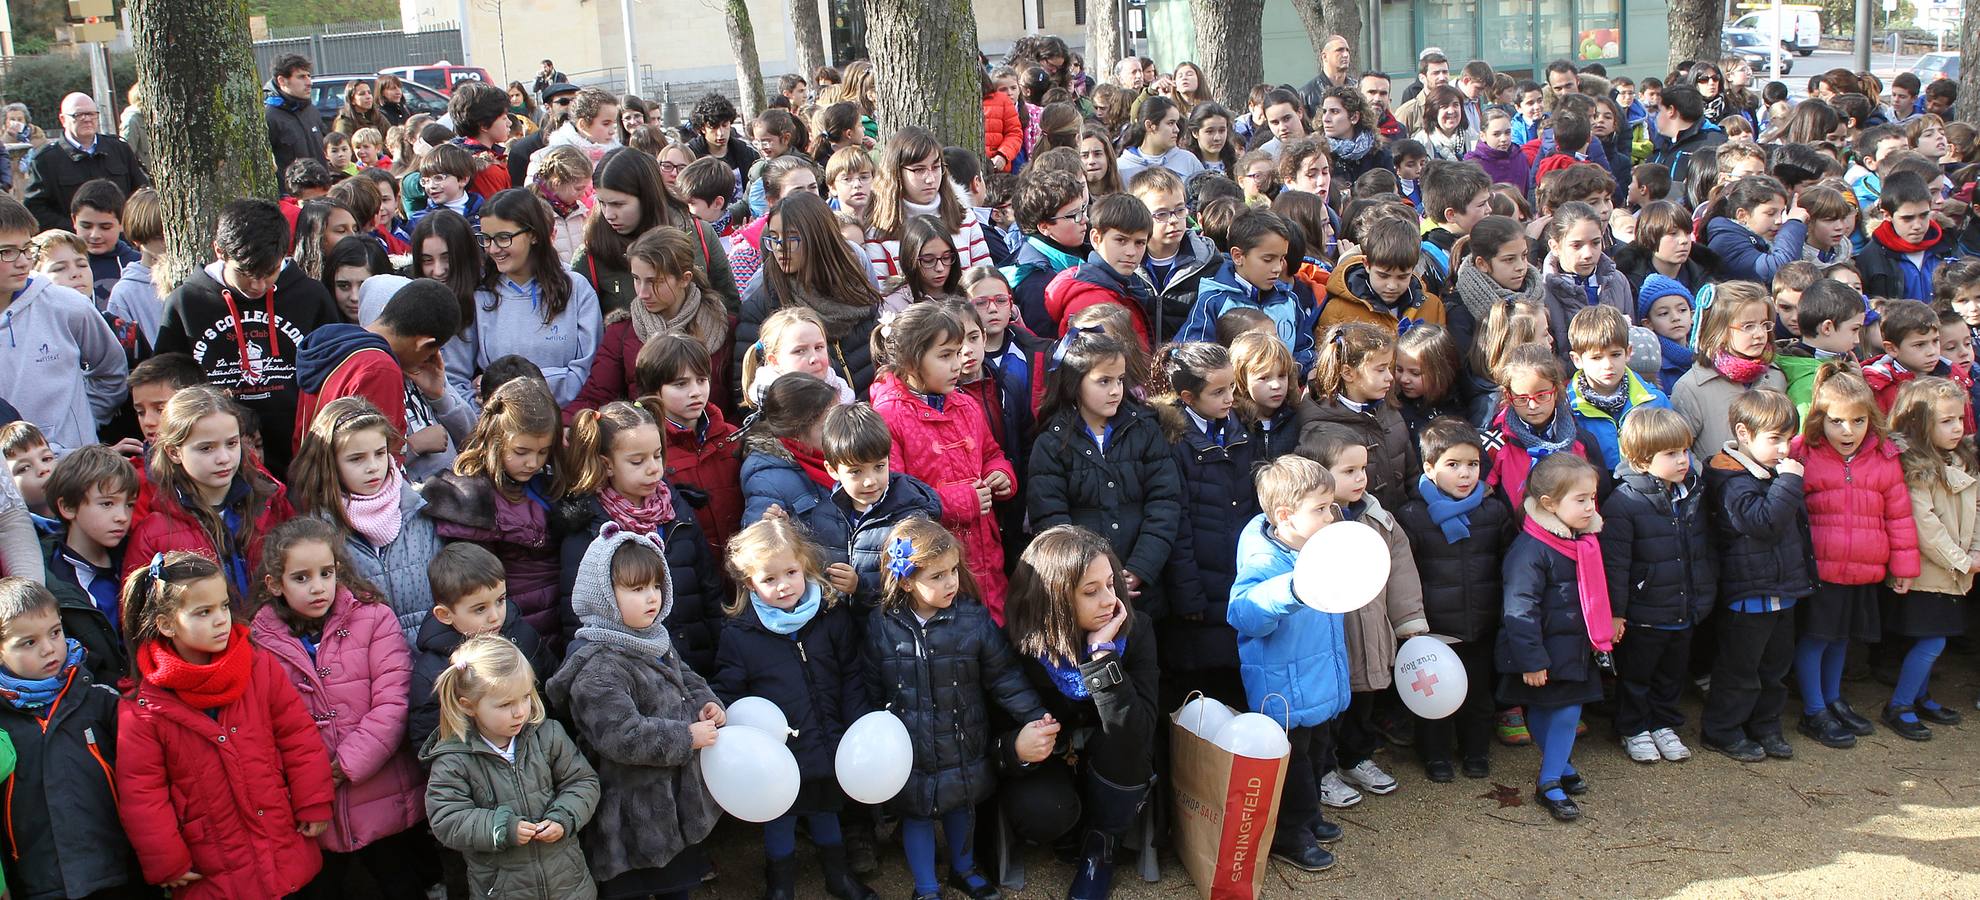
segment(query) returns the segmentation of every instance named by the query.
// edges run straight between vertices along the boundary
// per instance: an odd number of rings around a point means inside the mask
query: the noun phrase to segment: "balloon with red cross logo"
[[[1409,710],[1424,719],[1441,719],[1454,713],[1462,704],[1468,689],[1468,680],[1464,667],[1451,646],[1433,636],[1419,635],[1402,643],[1393,670],[1395,686]]]

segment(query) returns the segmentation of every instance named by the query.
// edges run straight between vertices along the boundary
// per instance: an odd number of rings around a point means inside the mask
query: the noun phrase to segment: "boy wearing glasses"
[[[1190,227],[1184,181],[1168,168],[1154,167],[1137,172],[1128,182],[1128,191],[1146,207],[1154,223],[1141,268],[1153,286],[1155,298],[1151,311],[1160,342],[1174,339],[1195,304],[1199,282],[1218,267],[1221,258],[1212,242]]]
[[[1093,249],[1086,245],[1089,195],[1083,178],[1073,173],[1037,167],[1027,169],[1020,179],[1015,200],[1015,215],[1026,240],[1017,252],[1017,265],[1007,272],[1023,323],[1041,337],[1056,338],[1059,333],[1058,320],[1046,312],[1046,289],[1059,272],[1078,266]]]
[[[155,348],[156,353],[189,353],[212,384],[226,389],[259,419],[263,431],[264,465],[270,472],[286,472],[290,458],[297,405],[297,358],[303,338],[321,326],[342,320],[328,289],[284,258],[290,232],[276,203],[244,197],[230,202],[221,209],[213,245],[216,261],[193,273],[167,298]]]
[[[45,277],[35,277],[31,271],[35,258],[31,240],[38,226],[34,214],[13,198],[0,194],[0,395],[16,405],[22,418],[38,427],[49,445],[59,454],[99,441],[97,429],[114,418],[124,400],[127,362],[123,348],[90,299]]]
[[[468,189],[474,174],[474,161],[470,153],[460,146],[449,143],[435,146],[422,157],[419,166],[419,182],[424,192],[426,206],[414,212],[408,228],[416,226],[420,219],[438,207],[451,209],[466,218],[471,226],[478,229],[484,198]]]
[[[1140,271],[1153,227],[1152,216],[1139,199],[1123,193],[1103,197],[1092,209],[1090,222],[1093,251],[1088,260],[1075,268],[1061,271],[1046,287],[1045,302],[1048,315],[1062,332],[1086,308],[1105,304],[1119,305],[1128,308],[1137,338],[1145,350],[1155,346],[1150,309],[1156,304],[1151,284]]]

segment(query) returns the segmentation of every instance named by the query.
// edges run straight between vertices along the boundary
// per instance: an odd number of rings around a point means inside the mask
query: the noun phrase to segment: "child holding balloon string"
[[[565,663],[549,682],[549,695],[559,708],[569,710],[579,741],[598,770],[602,795],[583,841],[600,897],[647,897],[686,900],[711,866],[700,845],[721,816],[696,760],[696,752],[713,745],[725,717],[723,704],[673,647],[665,621],[674,599],[664,550],[649,537],[607,522],[585,553],[573,591],[570,607],[581,623]]]
[[[1376,705],[1390,688],[1400,640],[1429,632],[1423,608],[1423,591],[1408,540],[1393,514],[1369,491],[1369,448],[1363,435],[1328,421],[1309,425],[1302,433],[1299,454],[1327,467],[1334,481],[1334,500],[1341,507],[1343,521],[1358,522],[1376,531],[1389,552],[1388,578],[1371,599],[1346,615],[1344,627],[1350,663],[1350,684],[1353,694],[1349,708],[1336,722],[1336,770],[1323,776],[1321,796],[1329,805],[1346,806],[1359,801],[1357,788],[1383,796],[1395,792],[1399,783],[1374,762],[1373,753],[1383,743],[1375,725]]]
[[[827,582],[822,555],[786,518],[764,519],[736,534],[727,546],[727,567],[737,591],[724,608],[729,617],[721,634],[711,687],[726,704],[748,696],[766,698],[783,712],[791,728],[787,743],[804,776],[792,810],[764,825],[767,897],[788,899],[796,895],[796,827],[800,816],[818,849],[826,892],[840,900],[868,900],[876,895],[851,874],[838,814],[844,799],[834,777],[836,748],[847,728],[867,710],[868,691],[862,666],[859,632],[845,597]]]

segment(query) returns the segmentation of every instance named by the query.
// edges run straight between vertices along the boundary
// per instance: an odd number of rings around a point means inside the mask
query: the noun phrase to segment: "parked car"
[[[1925,53],[1910,70],[1924,85],[1939,79],[1958,79],[1960,74],[1960,59],[1957,53],[1949,51]]]
[[[313,80],[314,101],[327,127],[341,110],[344,104],[344,93],[349,84],[357,81],[372,82],[377,76],[363,74],[318,75]],[[402,85],[408,107],[415,113],[429,113],[437,118],[446,114],[449,99],[433,88],[405,80]]]
[[[1785,49],[1803,57],[1811,55],[1820,45],[1822,30],[1820,8],[1815,6],[1782,6],[1777,20],[1772,9],[1749,13],[1728,24],[1728,30],[1735,28],[1754,31],[1763,37],[1778,40]]]
[[[429,87],[444,95],[450,95],[455,83],[472,80],[499,86],[485,68],[474,66],[456,65],[443,60],[435,64],[423,66],[401,66],[382,69],[379,74],[393,74],[405,82]]]
[[[1755,74],[1756,78],[1766,77],[1772,72],[1774,45],[1769,39],[1757,31],[1727,28],[1722,31],[1722,46],[1726,54],[1736,56],[1745,61]],[[1782,51],[1780,74],[1785,75],[1792,71],[1792,54]]]

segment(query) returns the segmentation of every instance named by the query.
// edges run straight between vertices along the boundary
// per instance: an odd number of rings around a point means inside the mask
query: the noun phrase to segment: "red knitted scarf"
[[[800,441],[789,438],[778,438],[781,442],[798,466],[816,483],[827,488],[836,487],[836,481],[827,473],[821,449],[812,447]]]
[[[227,706],[240,698],[247,688],[251,676],[252,654],[248,627],[237,622],[232,628],[226,648],[205,665],[192,664],[177,654],[167,639],[154,639],[139,646],[135,662],[141,678],[152,684],[172,691],[194,708],[204,710]]]

